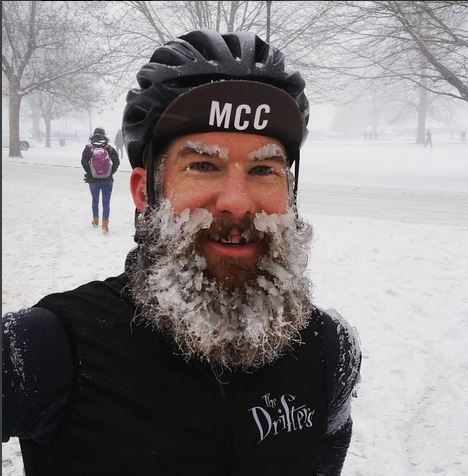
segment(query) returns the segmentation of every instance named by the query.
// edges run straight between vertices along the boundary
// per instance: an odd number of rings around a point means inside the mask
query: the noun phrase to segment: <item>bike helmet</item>
[[[268,111],[268,126],[261,130],[252,123],[243,132],[271,135],[285,144],[290,165],[295,162],[296,191],[298,176],[299,150],[306,137],[309,114],[308,101],[304,93],[305,83],[299,72],[289,72],[285,70],[283,53],[251,32],[239,32],[224,34],[202,28],[169,41],[155,50],[150,60],[137,74],[138,88],[130,90],[127,95],[122,126],[124,142],[132,168],[147,166],[149,172],[153,170],[154,160],[145,165],[143,151],[148,144],[152,143],[154,148],[160,151],[175,136],[189,133],[216,130],[236,130],[236,125],[220,121],[224,116],[218,113],[218,123],[207,123],[208,108],[215,98],[221,108],[219,97],[230,104],[246,106],[251,110],[264,106],[263,113],[271,103],[277,106]],[[150,188],[154,185],[148,182],[149,199],[153,192]],[[153,149],[152,157],[157,157]],[[150,181],[153,174],[148,173]]]

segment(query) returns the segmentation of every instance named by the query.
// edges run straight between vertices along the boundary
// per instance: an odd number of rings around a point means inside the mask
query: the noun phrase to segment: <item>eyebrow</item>
[[[215,144],[205,144],[201,142],[191,141],[187,141],[187,143],[179,150],[178,154],[182,157],[194,153],[200,155],[208,156],[216,159],[227,160],[228,156],[228,151],[227,149]]]
[[[264,145],[256,150],[250,153],[247,157],[251,160],[257,161],[268,160],[272,160],[277,161],[283,164],[287,164],[287,157],[283,149],[277,144],[270,143]]]
[[[196,154],[209,157],[213,159],[227,160],[229,152],[228,149],[215,144],[206,144],[202,142],[194,141],[189,140],[178,152],[179,159],[187,155]],[[262,146],[248,154],[248,159],[250,160],[257,161],[270,160],[278,162],[283,165],[287,165],[287,157],[283,149],[278,144],[270,143]]]

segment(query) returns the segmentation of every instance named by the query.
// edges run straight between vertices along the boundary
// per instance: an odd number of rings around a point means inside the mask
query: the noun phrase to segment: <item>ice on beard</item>
[[[188,218],[184,220],[183,225],[184,223],[183,230],[185,235],[189,236],[193,236],[197,232],[202,229],[206,229],[210,227],[213,220],[213,215],[205,209],[195,209],[192,213],[186,208],[181,214],[187,214]]]
[[[197,355],[229,365],[233,348],[242,353],[241,364],[257,366],[274,358],[305,324],[307,316],[302,306],[306,293],[302,278],[303,272],[295,273],[299,266],[291,265],[291,261],[299,262],[303,259],[298,256],[305,247],[306,235],[296,234],[295,215],[291,210],[282,215],[268,215],[263,212],[256,215],[254,225],[260,232],[268,236],[271,247],[270,253],[264,256],[258,264],[258,275],[256,283],[232,289],[225,289],[206,273],[207,261],[193,250],[193,240],[198,231],[209,228],[213,220],[212,215],[205,209],[190,211],[185,209],[179,216],[175,215],[169,201],[165,201],[156,212],[147,231],[148,236],[157,236],[156,228],[164,224],[165,229],[159,231],[161,239],[148,246],[146,259],[153,264],[147,268],[147,279],[138,278],[136,301],[144,307],[144,317],[157,326],[169,330],[186,357]],[[232,359],[240,359],[239,355],[233,355]]]
[[[173,240],[177,238],[181,239],[185,237],[192,238],[194,234],[202,229],[206,229],[210,227],[213,220],[212,214],[205,209],[196,209],[191,212],[188,208],[182,211],[178,217],[173,212],[172,206],[168,198],[161,202],[159,211],[153,217],[153,221],[152,225],[158,228],[162,240],[169,241]]]
[[[254,220],[254,224],[257,230],[261,232],[268,232],[273,234],[277,234],[283,232],[284,230],[291,229],[295,226],[294,221],[294,215],[290,210],[286,213],[282,214],[268,214],[263,211],[260,213],[256,213]]]

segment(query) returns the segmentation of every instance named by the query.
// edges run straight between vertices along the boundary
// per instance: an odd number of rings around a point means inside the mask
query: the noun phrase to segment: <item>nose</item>
[[[243,171],[238,170],[228,174],[223,182],[217,195],[216,204],[216,209],[218,213],[226,213],[237,219],[241,219],[248,215],[252,216],[256,213],[254,200],[252,196],[252,191],[248,184],[247,179]]]

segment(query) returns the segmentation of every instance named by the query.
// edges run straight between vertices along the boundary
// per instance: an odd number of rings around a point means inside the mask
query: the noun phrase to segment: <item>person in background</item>
[[[426,135],[426,139],[424,147],[430,145],[432,149],[433,146],[432,141],[432,135],[430,129],[427,129]]]
[[[301,146],[306,137],[309,109],[304,80],[298,72],[285,70],[283,53],[251,32],[220,33],[202,28],[160,45],[138,74],[138,86],[128,92],[122,127],[125,146],[133,170],[129,184],[138,215],[136,221],[135,248],[129,252],[123,274],[100,281],[93,281],[69,291],[48,295],[30,308],[6,316],[4,338],[4,413],[3,440],[19,435],[26,475],[201,476],[336,476],[340,474],[352,435],[351,401],[360,373],[361,354],[356,330],[336,311],[320,309],[314,302],[307,266],[312,236],[312,226],[300,217],[296,204]]]
[[[102,194],[102,230],[104,234],[109,234],[109,228],[110,203],[113,186],[113,176],[120,164],[119,156],[116,150],[109,144],[109,140],[106,136],[105,131],[102,127],[96,127],[94,131],[83,151],[81,162],[82,166],[85,171],[84,181],[88,183],[92,198],[92,224],[95,228],[99,226],[99,199]]]
[[[119,155],[119,159],[123,157],[123,149],[124,143],[123,138],[122,131],[123,130],[119,129],[118,130],[115,137],[114,143],[117,151]]]

